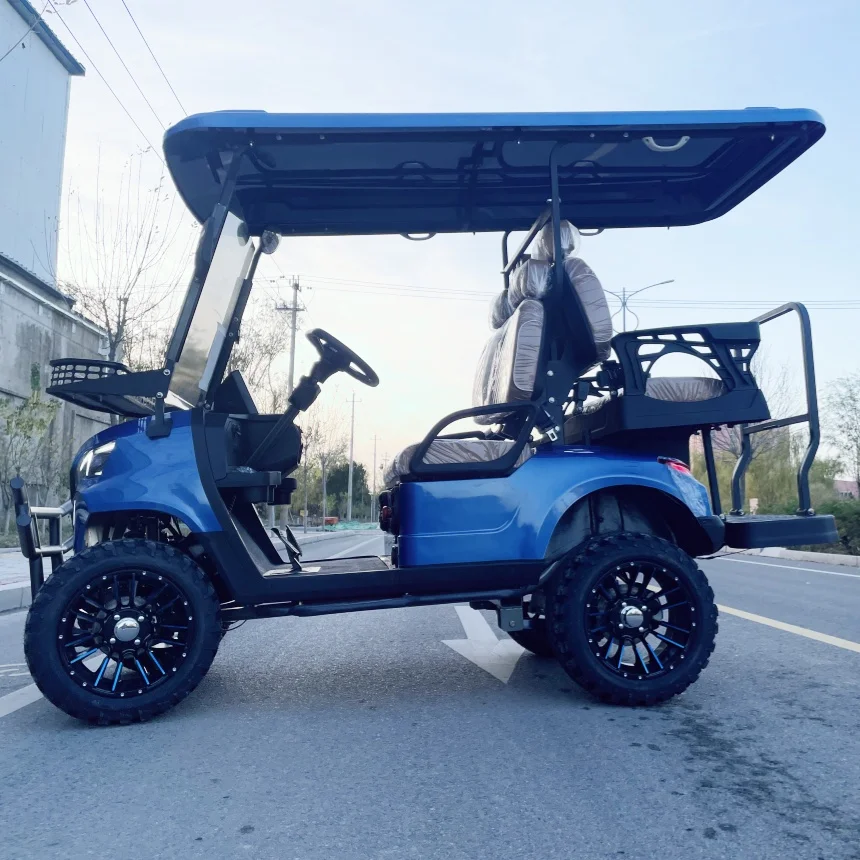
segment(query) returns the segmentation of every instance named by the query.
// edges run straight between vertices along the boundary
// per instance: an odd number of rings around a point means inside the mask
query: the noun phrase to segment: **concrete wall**
[[[0,65],[0,253],[12,259],[50,284],[55,282],[57,247],[57,235],[70,82],[69,73],[39,38],[32,32]],[[0,0],[0,32],[3,46],[13,43],[27,30],[27,24],[5,0]]]
[[[70,73],[35,33],[29,32],[0,65],[0,397],[16,404],[29,396],[34,386],[43,391],[50,378],[49,360],[60,357],[99,357],[101,333],[98,327],[74,313],[71,302],[54,288],[57,262],[57,238],[70,85]],[[109,424],[109,417],[63,403],[40,447],[41,476],[50,473],[61,477],[67,473],[69,460],[85,439]],[[6,0],[0,0],[0,49],[4,50],[27,33],[28,25]]]
[[[0,257],[0,397],[19,403],[30,395],[34,384],[43,392],[50,379],[50,359],[62,357],[98,357],[102,336],[98,327],[74,313],[64,301],[53,296],[34,282],[11,271]],[[109,416],[62,403],[43,443],[43,455],[51,460],[47,467],[55,473],[64,474],[72,455],[85,440],[109,424]]]

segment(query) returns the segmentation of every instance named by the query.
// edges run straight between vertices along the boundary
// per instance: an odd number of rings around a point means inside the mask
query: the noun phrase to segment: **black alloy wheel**
[[[578,551],[560,573],[548,604],[550,639],[563,667],[581,686],[606,701],[620,704],[647,705],[665,700],[683,691],[697,678],[713,651],[717,626],[717,610],[711,588],[693,560],[672,543],[647,535],[620,534],[594,540]]]
[[[141,569],[133,569],[102,576],[79,591],[63,612],[57,646],[68,674],[99,695],[123,698],[127,695],[142,695],[147,688],[154,687],[176,672],[187,655],[187,646],[195,631],[188,598],[178,585],[164,576]]]
[[[167,545],[141,540],[122,540],[95,546],[72,558],[48,578],[30,609],[25,630],[25,653],[32,676],[47,699],[74,717],[102,724],[143,720],[167,710],[187,695],[202,679],[212,662],[221,637],[220,605],[204,572],[186,555]]]

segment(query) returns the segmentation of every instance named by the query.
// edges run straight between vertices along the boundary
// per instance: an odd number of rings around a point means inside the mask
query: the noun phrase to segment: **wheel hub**
[[[628,604],[621,609],[620,614],[622,622],[626,628],[638,629],[643,625],[645,618],[645,613],[644,609],[637,606]]]
[[[122,642],[129,642],[139,637],[140,631],[140,624],[135,618],[129,617],[125,617],[119,619],[114,626],[113,637]]]

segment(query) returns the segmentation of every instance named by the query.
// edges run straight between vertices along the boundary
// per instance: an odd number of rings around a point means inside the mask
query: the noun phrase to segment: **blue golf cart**
[[[722,549],[834,542],[835,522],[812,511],[807,480],[819,437],[809,318],[803,306],[790,303],[754,320],[614,333],[603,287],[581,255],[581,237],[613,229],[694,225],[722,216],[782,170],[824,134],[824,124],[814,111],[758,109],[711,112],[395,115],[296,115],[234,110],[189,117],[167,131],[163,150],[178,191],[202,228],[191,280],[161,367],[134,373],[120,363],[66,357],[53,361],[49,394],[122,419],[84,444],[71,465],[69,503],[59,508],[30,508],[22,480],[12,481],[21,547],[30,564],[33,596],[25,631],[26,658],[35,682],[48,699],[72,716],[103,725],[143,720],[169,709],[192,691],[209,669],[224,633],[241,620],[456,603],[495,611],[503,631],[535,654],[556,657],[574,680],[603,701],[631,705],[659,703],[688,688],[708,662],[718,629],[713,590],[693,559]],[[369,363],[320,328],[307,334],[320,357],[295,387],[284,414],[260,414],[240,372],[228,370],[260,256],[290,237],[393,234],[415,239],[494,231],[502,240],[502,283],[491,309],[492,332],[476,367],[473,406],[442,418],[422,440],[392,459],[380,500],[381,526],[394,539],[390,556],[330,559],[305,570],[293,534],[273,535],[263,524],[257,508],[290,503],[302,454],[302,433],[296,422],[338,372],[375,387],[380,381]],[[800,423],[809,427],[809,445],[798,474],[798,514],[756,517],[741,510],[752,434]],[[806,412],[793,418],[774,419],[750,369],[764,323],[790,312],[798,316],[805,366]],[[733,479],[731,508],[722,511],[710,433],[724,427],[739,427],[744,446]],[[653,376],[654,362],[671,353],[699,359],[708,367],[701,377]],[[690,473],[690,441],[699,437],[710,485],[706,489]],[[62,542],[61,519],[72,518],[72,537]],[[465,418],[480,429],[445,432]]]

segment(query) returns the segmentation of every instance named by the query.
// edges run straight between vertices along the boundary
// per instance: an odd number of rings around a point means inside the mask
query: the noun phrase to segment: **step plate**
[[[827,515],[801,516],[795,515],[746,515],[746,516],[725,516],[725,546],[738,549],[800,546],[837,543],[839,538],[834,517]]]

